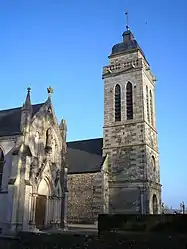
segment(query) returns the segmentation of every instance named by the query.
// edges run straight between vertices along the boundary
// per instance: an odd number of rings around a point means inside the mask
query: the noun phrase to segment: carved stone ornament
[[[25,166],[26,162],[26,155],[24,153],[21,157],[22,164],[24,164]]]
[[[32,178],[36,175],[38,166],[38,158],[37,157],[33,157],[32,164],[31,162],[30,169],[30,178]]]
[[[56,172],[55,185],[56,187],[60,178],[60,172],[59,168]]]
[[[47,134],[46,139],[46,146],[52,146],[53,137],[53,133],[51,128],[50,127],[47,131],[47,132],[46,136]]]

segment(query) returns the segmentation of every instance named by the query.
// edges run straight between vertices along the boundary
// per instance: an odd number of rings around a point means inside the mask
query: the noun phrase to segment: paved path
[[[43,231],[45,233],[60,233],[77,234],[83,234],[87,235],[85,234],[91,235],[89,234],[94,234],[94,235],[98,233],[97,226],[98,225],[78,224],[69,224],[67,230],[59,229],[51,229]]]
[[[80,235],[96,235],[98,234],[97,225],[95,224],[69,224],[67,229],[66,230],[62,229],[55,228],[43,230],[42,231],[37,229],[36,229],[30,232],[32,233],[43,233],[52,234],[56,233],[69,234]],[[14,234],[8,234],[4,235],[2,234],[1,233],[0,238],[14,238],[17,236]]]

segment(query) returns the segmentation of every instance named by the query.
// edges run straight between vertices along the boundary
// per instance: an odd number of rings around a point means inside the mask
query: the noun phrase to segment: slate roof
[[[129,43],[123,43],[125,42],[119,43],[117,44],[112,47],[112,55],[124,52],[135,49],[139,49],[142,53],[144,57],[145,57],[145,56],[142,50],[138,44],[136,40],[132,40],[132,41],[127,42]]]
[[[98,155],[102,156],[102,150],[103,142],[103,138],[94,138],[96,139],[91,139],[75,141],[71,141],[67,143],[69,149],[70,148],[77,149],[85,151],[89,153]]]
[[[123,37],[127,37],[126,38],[123,42],[117,44],[112,47],[112,52],[110,56],[111,56],[121,53],[133,51],[136,49],[140,50],[142,54],[144,57],[145,58],[144,52],[143,52],[138,43],[134,38],[134,37],[131,31],[130,30],[123,32]]]
[[[78,141],[69,142],[67,143],[68,151],[68,174],[89,173],[100,172],[105,158],[103,156],[102,158],[102,153],[103,139],[101,138],[97,138],[95,139],[84,140]]]
[[[21,113],[21,108],[23,107],[19,107],[17,108],[4,110],[0,110],[0,136],[9,136],[16,135],[21,133],[20,129]],[[42,103],[38,104],[32,105],[33,111],[33,116],[36,114],[44,103]]]

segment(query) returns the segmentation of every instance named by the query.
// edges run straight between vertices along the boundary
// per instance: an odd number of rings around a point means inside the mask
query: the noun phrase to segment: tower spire
[[[128,16],[128,12],[125,12],[126,18],[126,27],[127,31],[131,30],[129,28]]]
[[[30,93],[31,89],[29,86],[27,89],[27,95],[24,103],[21,110],[21,122],[20,127],[22,132],[28,131],[26,132],[28,132],[29,127],[31,118],[32,116],[32,111],[33,111],[31,102]]]
[[[22,106],[25,108],[30,108],[31,106],[31,102],[30,93],[31,89],[29,86],[27,89],[27,94],[24,105]]]

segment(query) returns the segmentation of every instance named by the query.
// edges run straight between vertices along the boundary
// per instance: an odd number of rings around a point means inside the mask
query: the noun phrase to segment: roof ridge
[[[103,139],[103,137],[100,137],[96,138],[92,138],[88,139],[78,140],[67,141],[67,143],[80,142],[94,140]]]

